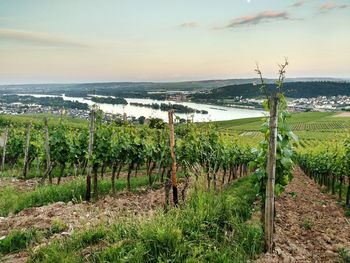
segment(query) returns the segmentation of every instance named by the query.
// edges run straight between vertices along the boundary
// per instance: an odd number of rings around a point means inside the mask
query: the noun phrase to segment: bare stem
[[[263,77],[262,73],[259,67],[258,63],[256,63],[256,67],[255,71],[259,76],[261,82],[261,86],[260,88],[264,93],[266,97],[267,100],[269,98],[266,85],[264,80]]]

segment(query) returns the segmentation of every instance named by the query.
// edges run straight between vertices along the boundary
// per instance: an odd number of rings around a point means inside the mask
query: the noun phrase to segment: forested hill
[[[307,98],[321,96],[330,96],[345,95],[350,96],[350,82],[317,81],[313,82],[288,82],[284,84],[284,92],[287,97],[296,98]],[[193,94],[192,100],[213,99],[217,99],[232,98],[237,96],[241,96],[245,98],[250,98],[257,97],[263,95],[259,85],[255,85],[251,84],[232,85],[212,89],[209,93],[201,93]],[[276,86],[272,84],[267,84],[268,90],[272,89]]]

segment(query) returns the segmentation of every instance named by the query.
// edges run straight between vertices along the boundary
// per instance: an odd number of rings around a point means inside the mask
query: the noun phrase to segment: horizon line
[[[138,84],[136,83],[165,84],[179,83],[196,82],[221,81],[238,80],[250,80],[261,79],[258,77],[249,77],[247,78],[220,78],[192,80],[185,80],[171,81],[161,80],[157,81],[157,80],[134,81],[130,80],[122,81],[94,81],[88,82],[84,81],[70,82],[45,82],[39,83],[35,82],[31,83],[16,83],[0,84],[0,86],[14,86],[18,85],[22,86],[29,85],[68,85],[91,84],[101,84],[124,83],[133,83]],[[286,77],[285,80],[302,79],[328,79],[341,80],[350,81],[350,77],[333,77]],[[265,80],[277,80],[277,78],[264,77]]]

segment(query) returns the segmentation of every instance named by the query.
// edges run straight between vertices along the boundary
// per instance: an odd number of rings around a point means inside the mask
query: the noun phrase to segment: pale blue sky
[[[13,83],[80,82],[99,81],[170,81],[221,78],[241,78],[254,76],[255,61],[259,63],[266,76],[273,77],[277,69],[276,64],[288,56],[290,63],[288,77],[350,77],[350,0],[327,0],[249,0],[200,0],[67,0],[0,0],[0,84]]]

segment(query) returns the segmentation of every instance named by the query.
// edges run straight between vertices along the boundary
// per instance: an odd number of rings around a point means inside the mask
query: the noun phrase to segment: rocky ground
[[[35,190],[35,188],[41,185],[42,185],[41,180],[41,178],[22,179],[14,177],[0,177],[0,191],[2,188],[9,187],[13,187],[22,192],[25,191],[30,191]],[[67,182],[77,179],[76,178],[75,176],[66,176],[61,178],[61,184]],[[52,182],[53,184],[57,184],[58,178],[56,177],[57,178],[53,178]],[[49,185],[49,183],[47,179],[44,183],[44,185]]]
[[[39,180],[37,179],[31,179],[25,180],[9,177],[3,177],[1,178],[0,179],[0,189],[2,189],[6,187],[14,187],[19,191],[34,190],[37,185],[39,185]]]
[[[326,193],[322,193],[318,185],[304,174],[299,168],[296,168],[293,179],[287,187],[285,192],[276,200],[276,222],[275,245],[274,253],[265,255],[256,262],[260,263],[287,262],[298,262],[302,263],[313,262],[340,262],[338,250],[344,248],[350,250],[350,220],[345,217],[343,208],[338,205],[335,198]]]

